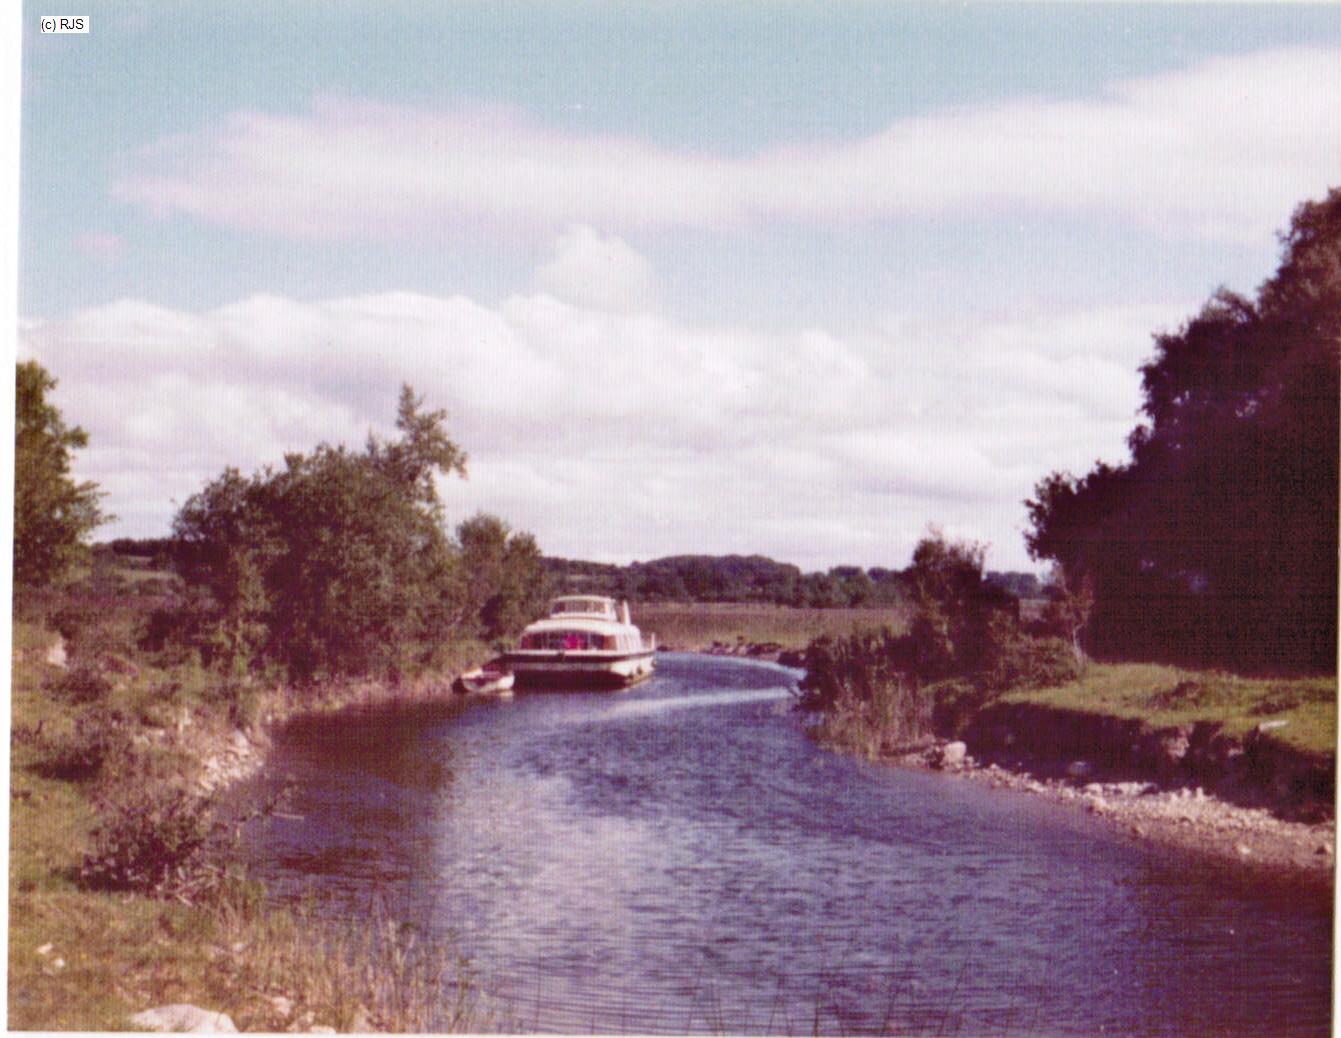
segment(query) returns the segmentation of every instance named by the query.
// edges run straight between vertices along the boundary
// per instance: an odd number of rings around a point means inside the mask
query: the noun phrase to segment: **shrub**
[[[74,704],[86,704],[103,701],[113,691],[113,683],[96,667],[86,662],[81,662],[61,673],[44,681],[44,687],[58,697]]]
[[[80,873],[81,881],[92,889],[127,890],[145,893],[171,893],[195,880],[203,849],[216,830],[210,802],[180,789],[154,790],[143,788],[123,793],[121,799],[99,802],[100,822],[93,832],[93,848],[85,855]]]
[[[1064,684],[1079,678],[1081,665],[1073,644],[1065,638],[1053,636],[1036,637],[1023,632],[1017,623],[1002,618],[993,622],[989,630],[989,649],[984,655],[984,668],[977,676],[977,683],[987,690],[998,693],[1014,689],[1029,689]]]
[[[66,781],[85,781],[98,777],[109,759],[125,751],[128,745],[128,739],[115,712],[93,707],[80,712],[68,727],[59,727],[50,733],[41,727],[30,737],[36,756],[34,770],[45,776]]]

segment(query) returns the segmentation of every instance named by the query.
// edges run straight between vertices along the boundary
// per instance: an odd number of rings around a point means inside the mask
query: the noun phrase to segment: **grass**
[[[1089,665],[1078,681],[1055,687],[1008,693],[1005,702],[1021,702],[1143,720],[1158,728],[1205,721],[1221,724],[1226,734],[1240,737],[1262,722],[1285,721],[1285,725],[1272,729],[1272,738],[1310,754],[1335,753],[1337,736],[1337,677],[1263,679],[1239,677],[1221,672],[1193,671],[1167,666],[1129,663]]]
[[[384,921],[347,926],[318,918],[313,907],[279,908],[266,902],[260,889],[228,871],[221,858],[205,863],[215,881],[187,903],[136,893],[95,891],[80,883],[80,869],[101,818],[96,798],[110,788],[144,782],[155,787],[190,778],[196,763],[172,721],[190,714],[189,738],[230,729],[237,721],[235,701],[204,673],[181,667],[162,669],[137,658],[135,673],[120,673],[87,692],[96,701],[82,702],[83,685],[69,680],[83,661],[76,651],[66,671],[45,663],[46,652],[58,636],[37,623],[14,624],[11,706],[8,1023],[15,1030],[125,1030],[130,1014],[155,1006],[184,1001],[229,1014],[238,1028],[273,1031],[324,1025],[343,1030],[431,1031],[480,1029],[484,1025],[466,967],[449,947],[423,942]],[[78,738],[73,719],[92,710],[95,717],[120,717],[116,726],[124,735],[101,769],[71,775],[48,766],[52,748]],[[352,689],[344,695],[370,702],[368,689]],[[334,708],[336,696],[314,708]]]
[[[906,625],[908,613],[904,607],[870,608],[799,608],[761,603],[659,603],[635,607],[633,619],[645,633],[656,632],[659,646],[685,650],[702,650],[716,642],[732,645],[744,643],[776,643],[785,649],[802,650],[814,639],[827,634],[838,636],[889,626],[900,632]]]

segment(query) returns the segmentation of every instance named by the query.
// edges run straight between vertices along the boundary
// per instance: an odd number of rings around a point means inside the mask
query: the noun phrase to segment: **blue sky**
[[[496,511],[556,554],[624,561],[683,551],[760,551],[804,565],[902,565],[928,523],[992,544],[991,566],[1024,566],[1022,500],[1046,472],[1120,457],[1140,399],[1136,371],[1155,331],[1185,320],[1220,283],[1249,292],[1271,271],[1291,208],[1341,180],[1341,8],[1327,6],[808,4],[121,4],[86,4],[90,34],[40,35],[33,5],[23,15],[19,355],[39,357],[61,380],[58,402],[93,435],[80,472],[104,485],[119,520],[106,534],[164,534],[177,504],[228,463],[251,469],[323,440],[360,442],[369,427],[386,428],[401,380],[451,412],[451,428],[472,456],[470,481],[445,489],[454,516]]]

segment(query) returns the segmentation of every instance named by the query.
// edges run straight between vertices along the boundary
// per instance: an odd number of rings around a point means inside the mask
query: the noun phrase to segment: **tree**
[[[1142,367],[1143,419],[1129,437],[1130,460],[1120,465],[1097,464],[1084,478],[1055,472],[1039,482],[1029,508],[1028,548],[1035,558],[1059,561],[1071,578],[1091,580],[1095,598],[1090,640],[1106,651],[1259,669],[1334,668],[1337,630],[1338,442],[1341,437],[1341,191],[1296,209],[1277,273],[1260,288],[1255,301],[1221,289],[1179,331],[1156,336],[1154,357]]]
[[[16,417],[14,546],[14,577],[17,584],[45,585],[61,577],[86,549],[84,539],[94,528],[112,518],[102,513],[97,504],[102,495],[94,482],[76,483],[70,474],[73,450],[87,446],[88,434],[78,426],[68,427],[58,409],[47,400],[47,395],[58,382],[35,360],[18,363],[16,373]]]
[[[461,612],[463,623],[471,633],[489,642],[516,635],[529,622],[542,613],[549,595],[549,587],[540,552],[533,537],[527,533],[512,533],[507,523],[495,516],[480,514],[458,525],[457,534],[464,591]]]
[[[445,412],[420,413],[422,403],[407,386],[402,389],[397,425],[401,437],[387,444],[370,437],[364,453],[324,443],[308,454],[290,453],[279,471],[268,468],[248,478],[230,468],[185,503],[173,526],[176,563],[187,584],[207,590],[216,607],[214,630],[218,661],[235,668],[275,662],[300,680],[320,675],[399,673],[404,668],[427,664],[452,632],[459,614],[458,553],[443,530],[435,480],[437,474],[465,473],[465,455],[445,434]]]

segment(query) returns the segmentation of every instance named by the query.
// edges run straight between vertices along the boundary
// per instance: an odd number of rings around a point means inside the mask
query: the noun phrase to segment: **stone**
[[[1247,857],[1251,855],[1252,851],[1250,847],[1244,843],[1240,843],[1235,846],[1235,850],[1240,856]]]
[[[146,1031],[184,1033],[237,1033],[237,1029],[230,1017],[224,1013],[205,1009],[187,1004],[174,1004],[146,1010],[130,1017],[130,1022],[136,1029]]]
[[[284,996],[272,996],[269,1001],[272,1008],[282,1019],[287,1019],[293,1014],[294,1008],[294,1004],[291,999]]]
[[[941,767],[956,767],[963,764],[967,754],[967,745],[961,741],[954,741],[945,744],[941,749],[940,756]]]
[[[1329,855],[1333,853],[1333,847],[1328,843],[1324,842],[1318,846],[1315,853],[1319,855]]]
[[[35,949],[37,955],[42,956],[46,956],[50,954],[54,948],[53,943],[46,943]]]
[[[68,666],[68,659],[64,639],[58,638],[54,644],[50,647],[44,657],[44,662],[51,666],[64,669]]]
[[[1093,767],[1088,761],[1078,760],[1073,762],[1067,767],[1066,772],[1069,777],[1077,779],[1088,777],[1093,772]]]

